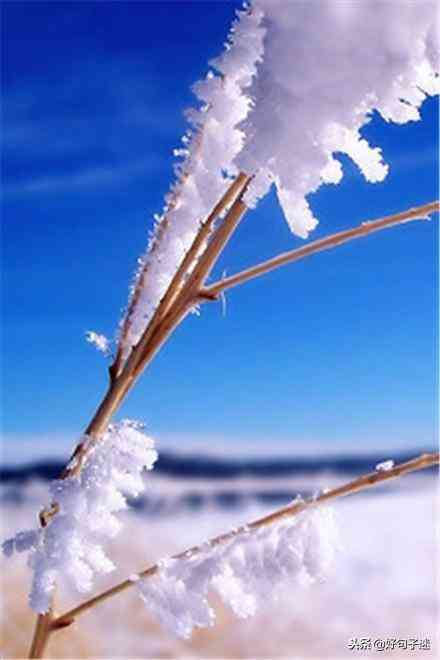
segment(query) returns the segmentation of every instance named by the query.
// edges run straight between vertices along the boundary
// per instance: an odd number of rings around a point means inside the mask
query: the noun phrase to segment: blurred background
[[[16,2],[2,6],[3,140],[2,195],[3,233],[1,511],[2,537],[34,525],[39,508],[47,502],[47,480],[57,475],[99,402],[107,381],[105,360],[84,341],[88,329],[114,337],[135,266],[172,179],[173,152],[186,128],[183,111],[193,103],[190,85],[208,72],[208,61],[219,53],[239,2]],[[156,560],[288,502],[298,494],[311,494],[349,480],[387,459],[401,460],[437,446],[436,383],[436,342],[437,220],[400,227],[295,264],[228,293],[224,310],[214,303],[185,321],[153,363],[119,413],[145,422],[159,449],[160,461],[148,480],[147,494],[126,517],[126,531],[113,543],[120,570],[110,583]],[[335,504],[341,530],[341,551],[330,579],[304,592],[289,584],[280,602],[249,621],[239,621],[217,604],[217,627],[197,633],[190,642],[176,642],[160,629],[134,594],[127,593],[96,611],[73,630],[60,633],[50,650],[52,657],[235,658],[337,658],[370,652],[349,650],[350,637],[431,639],[432,651],[411,651],[412,657],[437,657],[438,588],[435,559],[436,479],[433,470]],[[380,145],[391,172],[383,184],[366,184],[355,166],[342,156],[346,176],[340,185],[323,188],[309,200],[320,222],[311,239],[434,199],[438,196],[438,103],[429,99],[422,108],[422,122],[401,126],[389,125],[375,115],[363,132],[373,145]],[[218,264],[215,278],[304,243],[290,234],[274,196],[268,196],[243,222]],[[33,623],[25,604],[29,577],[23,560],[2,561],[2,657],[24,658]],[[410,652],[394,650],[391,657],[407,657]]]

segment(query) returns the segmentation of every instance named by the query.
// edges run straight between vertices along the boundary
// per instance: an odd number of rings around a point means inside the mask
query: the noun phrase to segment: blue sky
[[[106,361],[83,340],[89,328],[112,336],[126,300],[128,283],[172,177],[172,153],[185,129],[183,110],[193,102],[190,85],[206,73],[208,60],[220,51],[238,2],[24,2],[16,1],[3,4],[3,441],[6,457],[30,458],[56,442],[64,453],[85,426],[106,387]],[[226,452],[239,447],[283,447],[293,453],[317,446],[359,448],[431,445],[436,441],[435,395],[436,273],[437,220],[401,227],[295,264],[229,293],[224,318],[219,305],[205,306],[200,317],[188,318],[154,362],[124,406],[121,415],[142,419],[159,442],[217,448]],[[437,197],[438,103],[428,100],[422,108],[423,122],[398,127],[374,117],[363,133],[381,147],[392,170],[383,184],[366,184],[355,166],[343,158],[346,175],[341,185],[325,187],[310,200],[321,222],[313,238]],[[229,273],[304,242],[290,233],[273,196],[249,213],[222,258],[216,274]]]

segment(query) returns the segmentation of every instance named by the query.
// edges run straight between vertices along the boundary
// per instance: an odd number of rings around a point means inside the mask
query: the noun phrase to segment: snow
[[[208,602],[208,591],[216,591],[238,618],[246,618],[255,614],[261,606],[272,600],[276,601],[279,591],[287,583],[305,586],[324,578],[330,570],[339,544],[333,511],[327,507],[320,507],[301,513],[290,520],[286,520],[255,530],[250,529],[238,530],[228,542],[216,545],[207,545],[201,553],[163,561],[157,575],[146,577],[137,583],[141,597],[147,606],[167,630],[178,637],[189,638],[195,627],[208,627],[214,625],[215,615]]]
[[[86,341],[95,346],[96,349],[106,355],[110,352],[110,343],[107,337],[101,334],[97,334],[96,332],[92,331],[86,331]]]
[[[388,460],[380,463],[376,465],[375,469],[377,470],[375,471],[390,471],[394,466],[394,461],[392,460]]]
[[[251,13],[246,11],[240,12],[232,27],[224,53],[210,64],[217,72],[210,70],[204,79],[194,85],[193,90],[199,102],[199,107],[187,111],[186,115],[191,127],[182,138],[184,148],[177,149],[174,154],[181,158],[175,168],[177,179],[166,198],[166,204],[162,214],[156,217],[156,223],[145,254],[139,260],[139,266],[131,290],[128,309],[121,323],[120,338],[123,359],[126,359],[131,349],[138,341],[164,295],[186,253],[191,246],[201,224],[224,194],[238,171],[233,159],[243,147],[244,132],[238,127],[249,111],[251,100],[245,92],[256,70],[256,65],[262,54],[262,42],[264,31],[260,26],[262,14],[256,10]]]
[[[116,567],[104,551],[103,543],[120,532],[122,525],[116,514],[127,507],[126,494],[136,498],[144,489],[145,485],[141,475],[144,469],[151,470],[157,458],[153,440],[143,434],[141,425],[128,419],[110,426],[99,443],[90,444],[84,465],[79,475],[51,482],[49,489],[52,501],[57,503],[59,510],[48,526],[18,533],[3,543],[3,553],[9,557],[15,552],[29,552],[28,564],[34,574],[29,599],[30,605],[36,612],[45,613],[50,605],[50,599],[58,579],[67,580],[80,592],[87,592],[92,588],[95,574],[111,572]]]
[[[265,29],[264,54],[249,92],[253,100],[252,109],[241,126],[247,136],[244,147],[235,161],[239,168],[249,173],[260,173],[259,179],[251,183],[244,200],[253,207],[274,183],[282,209],[293,232],[305,239],[317,223],[306,198],[324,183],[338,184],[342,177],[342,166],[333,156],[345,152],[358,166],[367,181],[380,183],[389,172],[379,147],[370,146],[359,132],[376,110],[387,121],[401,124],[420,119],[419,108],[426,96],[439,93],[438,65],[439,61],[437,2],[430,1],[398,3],[381,0],[366,2],[323,0],[318,4],[303,0],[287,3],[283,0],[254,0],[253,7],[265,14],[262,23]]]
[[[186,112],[191,127],[182,139],[184,145],[173,152],[180,159],[175,169],[177,178],[168,195],[163,213],[156,217],[156,224],[146,251],[139,260],[139,267],[131,288],[128,307],[120,329],[120,353],[124,362],[146,328],[204,220],[240,170],[253,177],[244,195],[244,202],[252,209],[274,184],[278,198],[291,231],[305,239],[318,223],[307,198],[324,184],[338,184],[343,176],[343,167],[336,157],[340,153],[347,154],[356,164],[368,182],[383,182],[389,170],[379,146],[370,145],[360,131],[377,111],[385,121],[401,124],[420,119],[419,109],[427,95],[438,94],[440,89],[438,76],[439,48],[436,3],[432,0],[399,3],[380,0],[369,2],[322,0],[318,4],[307,0],[255,0],[236,16],[223,53],[212,61],[207,76],[192,87],[200,105]]]
[[[216,625],[194,630],[191,639],[181,639],[169,634],[139,600],[136,585],[78,619],[75,633],[54,637],[54,654],[58,657],[81,657],[87,648],[87,657],[106,658],[292,658],[353,658],[347,642],[354,637],[388,638],[431,637],[432,651],[413,652],[414,658],[439,658],[437,635],[439,608],[436,580],[437,563],[438,481],[435,472],[424,471],[392,482],[386,486],[339,500],[334,506],[343,547],[334,558],[334,567],[328,579],[305,586],[286,580],[276,602],[261,602],[256,615],[241,620],[213,594],[211,605],[216,614]],[[192,492],[193,481],[182,481],[178,485],[169,482],[171,502],[157,513],[143,509],[124,512],[124,532],[112,540],[112,558],[121,572],[101,577],[98,589],[110,587],[120,579],[155,563],[161,557],[179,552],[217,534],[267,513],[273,508],[273,503],[262,504],[249,496],[236,508],[220,507],[208,499],[197,509],[175,507],[175,490],[179,485],[181,497]],[[29,612],[24,597],[28,577],[23,554],[13,561],[0,557],[3,593],[2,652],[8,658],[25,658],[29,642]],[[11,497],[12,484],[3,484],[0,489],[0,516],[4,538],[31,526],[35,516],[35,507],[48,501],[44,482],[30,479],[17,490],[17,497]],[[60,613],[75,606],[83,599],[64,582],[56,596]],[[296,478],[294,488],[306,487],[310,475],[306,472]],[[267,489],[278,492],[278,478],[267,478]],[[321,488],[327,483],[328,471],[322,471],[320,484],[313,484],[312,489]],[[391,657],[402,660],[408,656],[408,651],[395,650]],[[339,485],[357,475],[338,476]],[[364,651],[364,657],[377,657],[377,651]],[[147,483],[157,476],[155,471],[146,474]],[[161,494],[166,498],[166,484]]]

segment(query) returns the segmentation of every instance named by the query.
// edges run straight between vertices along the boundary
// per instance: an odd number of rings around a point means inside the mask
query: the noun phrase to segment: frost
[[[375,469],[378,471],[389,471],[393,469],[394,465],[394,461],[392,460],[387,460],[376,465]]]
[[[309,205],[308,196],[325,184],[338,184],[343,176],[343,167],[334,155],[345,153],[354,161],[367,181],[374,183],[383,181],[388,172],[380,147],[370,145],[360,132],[376,110],[385,120],[400,123],[419,120],[419,109],[426,96],[439,93],[439,30],[437,24],[437,4],[432,0],[399,3],[382,0],[371,2],[321,0],[318,6],[309,0],[255,0],[236,15],[223,54],[210,62],[211,70],[192,87],[200,106],[186,112],[191,127],[182,138],[183,146],[173,151],[179,160],[175,168],[177,178],[168,195],[162,215],[156,216],[156,224],[132,285],[128,308],[120,327],[120,355],[123,363],[142,335],[203,222],[240,170],[253,177],[242,199],[252,209],[274,184],[283,211],[292,232],[305,239],[318,223]]]
[[[59,510],[47,527],[21,532],[3,543],[3,553],[9,557],[15,552],[29,551],[28,563],[33,572],[33,581],[29,598],[31,607],[38,612],[47,612],[56,580],[67,579],[80,593],[91,590],[96,573],[109,573],[116,568],[104,551],[103,543],[120,531],[122,524],[116,514],[127,507],[126,495],[136,496],[145,489],[141,474],[144,469],[151,470],[157,458],[153,440],[143,433],[141,425],[128,419],[110,426],[98,444],[89,442],[85,461],[79,475],[51,482],[50,489],[51,500],[57,503]]]
[[[257,8],[251,12],[246,10],[238,12],[237,20],[233,23],[225,50],[222,55],[210,63],[214,70],[209,71],[206,77],[195,84],[193,90],[200,104],[198,108],[186,112],[191,128],[182,139],[184,147],[174,152],[180,159],[175,168],[177,180],[168,194],[162,215],[158,216],[146,253],[141,257],[137,274],[131,288],[128,310],[121,324],[120,333],[123,361],[127,357],[131,349],[138,341],[164,295],[186,253],[191,246],[201,224],[224,194],[238,171],[233,159],[242,149],[245,135],[239,125],[246,117],[251,105],[251,99],[246,92],[256,71],[257,62],[262,58],[264,30],[261,26],[262,13]]]
[[[248,92],[253,100],[251,109],[241,127],[246,134],[245,146],[235,160],[237,167],[250,174],[263,172],[263,178],[275,184],[280,202],[289,225],[294,233],[304,238],[317,224],[306,198],[324,183],[338,183],[342,177],[342,168],[332,155],[345,152],[357,165],[368,182],[380,182],[387,176],[388,168],[378,147],[370,146],[359,131],[369,121],[373,110],[378,111],[385,120],[401,124],[420,119],[419,108],[427,96],[439,93],[439,48],[437,2],[429,1],[399,3],[380,0],[369,2],[321,0],[319,4],[304,0],[287,3],[283,0],[254,0],[252,7],[265,15],[262,24],[265,28],[264,55]],[[251,183],[245,195],[245,202],[252,207],[267,191],[257,176]]]
[[[163,626],[170,632],[178,637],[189,638],[194,628],[214,625],[215,615],[208,602],[208,592],[216,591],[238,617],[245,618],[254,614],[266,603],[277,599],[282,588],[293,583],[306,586],[324,578],[330,570],[338,547],[338,537],[332,509],[322,507],[300,513],[296,518],[253,531],[248,528],[236,532],[228,543],[205,545],[200,553],[162,561],[156,575],[139,580],[136,584],[142,599]]]
[[[86,331],[86,341],[94,345],[97,350],[107,355],[110,351],[110,343],[108,339],[104,335],[98,334],[93,331]]]

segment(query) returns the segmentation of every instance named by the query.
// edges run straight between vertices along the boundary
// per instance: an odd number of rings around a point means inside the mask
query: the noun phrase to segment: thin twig
[[[274,270],[280,267],[343,244],[404,222],[427,219],[432,214],[439,211],[439,201],[434,201],[408,210],[403,212],[381,218],[377,220],[364,222],[357,227],[339,232],[310,243],[300,248],[282,253],[268,260],[213,283],[207,287],[202,288],[200,292],[201,300],[205,300],[211,297],[216,297],[222,292],[237,286]]]
[[[215,206],[204,222],[201,223],[199,230],[191,246],[185,255],[166,292],[148,325],[148,327],[140,341],[145,345],[160,320],[169,309],[169,308],[183,284],[186,276],[192,269],[199,256],[204,242],[208,237],[213,227],[216,220],[235,199],[240,195],[248,180],[245,174],[240,173],[228,188],[220,200]],[[127,340],[128,323],[124,333],[122,333],[120,338],[117,355],[114,365],[112,365],[111,372],[115,378],[122,370],[122,349]],[[133,311],[131,307],[129,314],[132,315]],[[143,288],[139,285],[139,292]]]
[[[185,278],[198,257],[201,247],[211,231],[216,219],[232,204],[230,210],[223,222],[227,224],[230,217],[236,218],[237,202],[250,178],[241,173],[230,186],[200,227],[199,231],[160,303],[137,345],[133,349],[121,372],[112,378],[107,392],[85,431],[85,435],[94,438],[96,442],[107,426],[110,419],[140,374],[166,339],[186,315],[191,307],[189,294],[182,299],[178,298],[180,291],[187,289]],[[92,443],[85,445],[80,443],[76,448],[67,466],[62,473],[61,478],[77,475],[81,469],[84,458]],[[190,281],[188,279],[188,290],[193,291],[189,287]],[[52,511],[45,512],[50,516]]]
[[[440,464],[440,453],[427,453],[396,466],[388,470],[377,470],[357,478],[343,485],[323,493],[317,497],[295,502],[259,519],[213,538],[209,542],[198,545],[177,554],[171,558],[179,559],[189,556],[195,556],[205,552],[207,546],[214,547],[228,542],[240,535],[276,523],[283,519],[292,517],[306,510],[336,499],[362,491],[415,471],[428,468]],[[86,601],[55,619],[53,623],[54,628],[71,624],[77,617],[101,603],[136,584],[131,580],[126,580]],[[141,578],[151,577],[161,569],[158,563],[138,573]]]
[[[219,257],[225,245],[234,231],[247,208],[240,198],[244,188],[229,210],[223,222],[215,232],[204,253],[179,294],[175,299],[168,313],[159,324],[154,334],[150,338],[132,376],[137,378],[154,356],[172,332],[199,300],[199,286],[206,278]]]
[[[33,637],[29,654],[29,658],[41,658],[48,643],[53,626],[53,618],[52,611],[50,610],[45,614],[39,614],[36,621]]]

